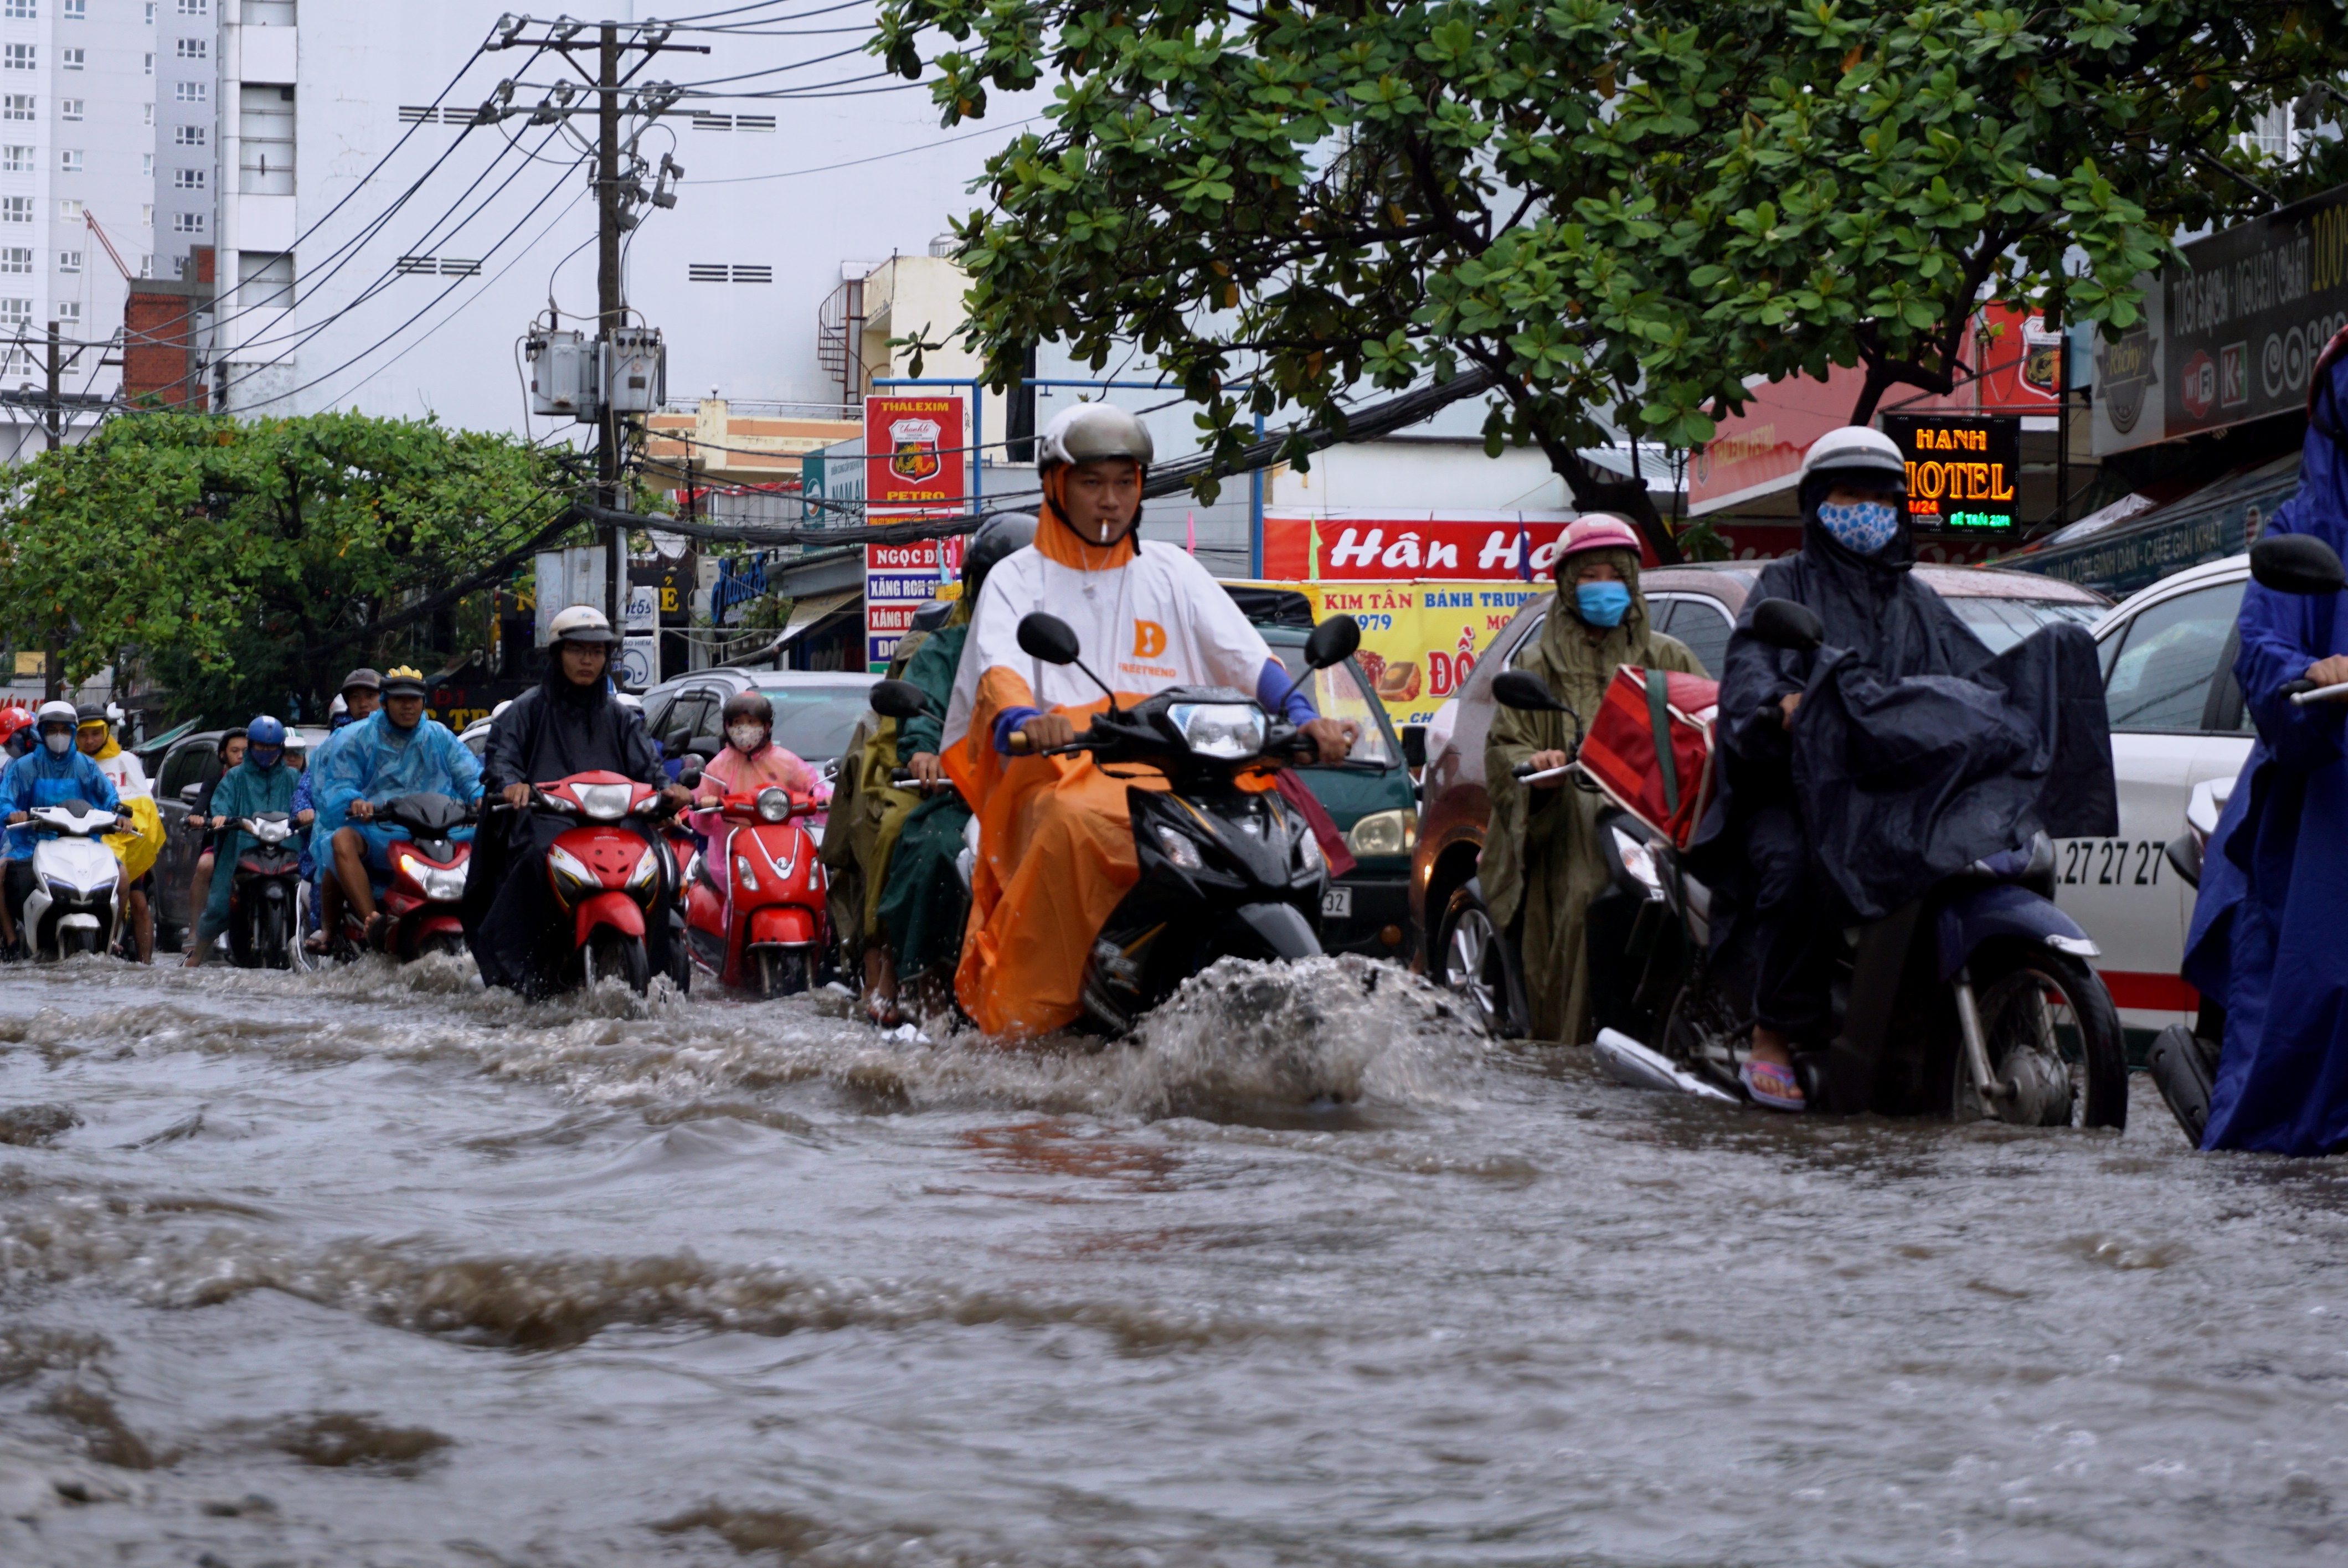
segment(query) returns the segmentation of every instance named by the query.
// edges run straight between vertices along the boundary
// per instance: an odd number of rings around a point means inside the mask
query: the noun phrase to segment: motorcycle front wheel
[[[586,955],[586,978],[590,985],[606,980],[622,982],[640,995],[649,990],[649,962],[643,941],[605,927],[592,933]]]
[[[2007,939],[1983,945],[1969,964],[1992,1073],[2008,1089],[1986,1105],[1960,1050],[1952,1087],[1952,1115],[1961,1121],[1988,1116],[2025,1124],[2124,1129],[2128,1093],[2124,1037],[2115,1006],[2098,975],[2082,959],[2038,943]]]
[[[803,950],[766,948],[754,954],[758,994],[762,999],[774,999],[808,989],[808,954]]]
[[[288,936],[288,916],[286,907],[281,903],[265,901],[260,916],[259,949],[264,967],[273,969],[287,969],[293,966]]]

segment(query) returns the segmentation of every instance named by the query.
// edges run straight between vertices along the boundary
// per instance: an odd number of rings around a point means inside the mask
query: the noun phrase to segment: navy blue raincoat
[[[2348,619],[2340,596],[2312,598],[2276,593],[2251,583],[2242,600],[2236,673],[2259,736],[2213,836],[2188,940],[2184,977],[2226,1009],[2227,1023],[2203,1146],[2312,1156],[2348,1147],[2348,753],[2343,753],[2343,705],[2294,706],[2280,691],[2322,657],[2348,651]],[[2348,463],[2338,419],[2322,409],[2305,438],[2300,488],[2267,527],[2267,534],[2312,534],[2348,556]],[[2326,369],[2334,407],[2348,407],[2348,360]]]

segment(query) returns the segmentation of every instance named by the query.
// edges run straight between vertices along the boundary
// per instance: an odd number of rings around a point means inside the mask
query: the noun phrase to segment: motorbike
[[[1080,991],[1086,1023],[1111,1037],[1124,1035],[1188,979],[1222,957],[1292,961],[1322,955],[1317,922],[1328,877],[1325,860],[1306,820],[1275,792],[1241,789],[1241,774],[1313,750],[1300,729],[1271,715],[1252,694],[1221,687],[1178,686],[1120,708],[1111,689],[1084,664],[1075,631],[1056,617],[1038,611],[1022,619],[1017,643],[1028,656],[1059,666],[1076,665],[1111,700],[1084,734],[1045,754],[1088,753],[1106,772],[1125,765],[1165,775],[1169,789],[1129,788],[1128,803],[1140,875],[1110,915],[1093,947]],[[1304,650],[1307,671],[1325,670],[1350,656],[1359,645],[1359,624],[1343,614],[1317,625]],[[906,682],[883,682],[872,692],[875,711],[901,721],[929,709],[925,694]],[[1014,735],[1014,754],[1035,754]]]
[[[373,822],[405,828],[410,836],[391,845],[389,873],[375,888],[376,901],[386,918],[373,946],[402,964],[435,953],[463,957],[467,952],[459,912],[472,845],[451,837],[454,829],[476,819],[476,810],[438,792],[419,792],[391,798],[375,809]],[[370,947],[364,924],[346,903],[335,955],[352,958]],[[309,886],[302,888],[304,928],[312,923],[308,913]]]
[[[2171,1024],[2157,1036],[2147,1054],[2148,1074],[2188,1140],[2199,1148],[2206,1131],[2225,1030],[2226,1013],[2220,1001],[2202,997],[2193,1024]],[[2261,539],[2250,550],[2252,579],[2270,590],[2301,596],[2333,596],[2348,588],[2348,570],[2329,545],[2310,536],[2288,535]],[[2197,784],[2188,802],[2185,831],[2166,846],[2165,858],[2188,885],[2199,890],[2209,845],[2238,780],[2216,779]],[[2320,687],[2305,678],[2287,683],[2281,691],[2296,706],[2348,701],[2348,684]]]
[[[556,905],[571,921],[572,957],[566,977],[572,983],[619,980],[640,994],[648,990],[651,975],[646,938],[648,918],[667,918],[677,872],[659,827],[675,812],[656,787],[615,774],[592,771],[532,787],[528,807],[577,822],[556,837],[545,858],[546,872]]]
[[[1922,1114],[2030,1125],[2125,1126],[2127,1070],[2116,1009],[2088,960],[2101,955],[2095,942],[2054,903],[2054,846],[2041,835],[2026,846],[1985,857],[1888,915],[1835,935],[1830,1037],[1793,1053],[1807,1106],[1833,1113]],[[1670,839],[1627,812],[1603,814],[1598,825],[1614,911],[1593,905],[1591,970],[1608,980],[1595,988],[1599,1065],[1620,1081],[1725,1100],[1746,1099],[1737,1072],[1749,1053],[1750,1010],[1716,979],[1708,961],[1710,896]],[[1767,600],[1755,609],[1751,630],[1765,643],[1798,651],[1820,646],[1824,629],[1814,612],[1787,600]],[[1511,670],[1495,679],[1495,698],[1510,708],[1569,712],[1535,674]],[[1559,774],[1580,770],[1577,748]]]
[[[247,836],[232,868],[228,933],[232,961],[239,968],[289,968],[294,962],[294,922],[302,882],[299,865],[301,830],[283,811],[270,811],[234,820],[231,826]]]
[[[729,867],[728,893],[721,894],[697,858],[688,864],[685,937],[694,964],[729,987],[751,989],[766,999],[807,990],[812,981],[816,958],[829,940],[824,876],[806,819],[819,809],[815,802],[770,785],[751,795],[727,795],[716,809],[728,825],[708,849]]]
[[[36,958],[61,958],[78,953],[100,953],[109,950],[122,914],[115,901],[121,864],[102,839],[119,826],[118,815],[76,798],[56,805],[35,807],[28,813],[33,825],[50,829],[55,835],[36,842],[31,862],[35,884],[24,907],[21,927],[26,950]]]

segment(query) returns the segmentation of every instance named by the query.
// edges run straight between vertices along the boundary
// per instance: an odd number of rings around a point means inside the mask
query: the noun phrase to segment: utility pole
[[[600,28],[597,169],[598,226],[598,335],[607,345],[623,322],[621,257],[619,46],[618,26],[608,23]],[[619,421],[611,387],[602,387],[600,396],[597,465],[599,504],[614,510],[621,508],[618,483],[620,471]],[[624,610],[627,599],[625,531],[615,526],[607,529],[607,614],[615,633],[624,636]],[[607,348],[601,355],[602,366],[611,366],[613,357]]]
[[[43,417],[46,450],[57,451],[62,446],[62,421],[60,334],[57,322],[46,323],[46,396]],[[49,633],[44,654],[45,696],[46,701],[61,700],[65,692],[60,630],[54,619],[49,623]]]

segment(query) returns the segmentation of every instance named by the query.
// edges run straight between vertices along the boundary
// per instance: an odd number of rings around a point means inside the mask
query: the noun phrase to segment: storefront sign
[[[2015,416],[1886,416],[1881,420],[1883,431],[1900,446],[1907,460],[1910,514],[1918,529],[1970,533],[2010,529],[2016,524],[2015,496],[2020,466],[2020,419]]]
[[[1435,518],[1386,518],[1267,514],[1264,520],[1264,568],[1267,577],[1303,582],[1379,582],[1434,579],[1469,581],[1545,578],[1554,560],[1558,538],[1570,518],[1555,511],[1483,520]]]
[[[958,585],[965,538],[959,537],[945,539],[866,547],[865,600],[868,667],[874,672],[884,671],[920,608],[932,600],[952,595],[952,585]]]
[[[868,513],[959,513],[967,504],[968,446],[967,397],[952,395],[870,397],[864,405],[865,501]]]
[[[1395,725],[1426,723],[1469,676],[1495,633],[1509,624],[1523,603],[1550,590],[1548,585],[1509,581],[1472,583],[1316,583],[1291,581],[1268,584],[1303,593],[1310,601],[1316,620],[1339,613],[1353,615],[1362,629],[1362,641],[1355,656]]]

